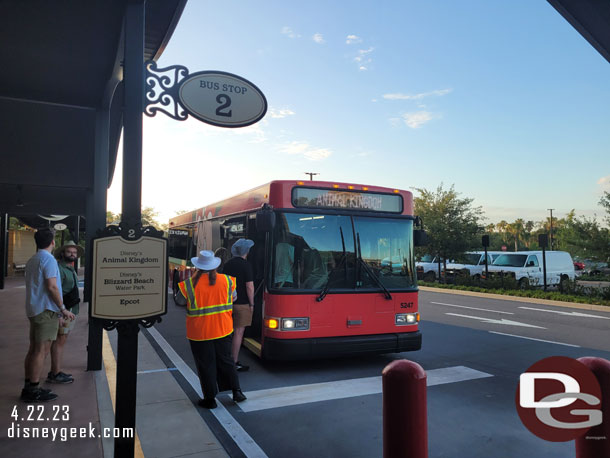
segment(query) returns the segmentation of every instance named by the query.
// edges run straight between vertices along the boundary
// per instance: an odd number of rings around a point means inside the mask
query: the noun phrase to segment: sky
[[[192,118],[180,122],[161,114],[144,119],[142,204],[158,210],[160,223],[180,213],[199,208],[276,179],[305,180],[305,172],[317,172],[320,180],[382,186],[411,190],[454,186],[456,191],[483,209],[486,222],[545,219],[553,207],[553,217],[563,217],[571,210],[589,217],[605,213],[598,203],[603,191],[610,191],[610,65],[547,1],[451,0],[408,0],[331,2],[314,0],[306,2],[189,0],[173,35],[157,65],[184,65],[192,72],[215,69],[240,75],[255,84],[265,94],[268,104],[267,116],[252,126],[231,129],[211,126]],[[107,201],[109,210],[120,213],[121,153]]]

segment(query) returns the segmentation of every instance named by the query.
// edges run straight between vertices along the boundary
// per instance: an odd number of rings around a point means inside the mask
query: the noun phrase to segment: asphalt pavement
[[[249,399],[239,405],[230,404],[228,395],[220,395],[223,405],[222,413],[212,411],[212,431],[227,430],[221,441],[232,456],[303,457],[363,457],[382,456],[382,402],[380,373],[394,359],[405,358],[419,363],[429,374],[428,411],[430,457],[574,457],[574,443],[550,443],[535,437],[523,426],[516,413],[515,396],[519,375],[535,362],[546,357],[561,355],[572,357],[595,356],[610,359],[610,347],[607,337],[610,330],[610,313],[603,310],[593,310],[540,302],[514,301],[430,291],[420,291],[421,328],[424,338],[422,351],[397,354],[286,363],[263,362],[243,348],[240,360],[251,366],[250,372],[240,373],[241,384]],[[194,389],[194,364],[183,335],[183,309],[172,305],[168,314],[149,336],[158,344],[157,351],[171,353],[170,362],[182,368],[176,376],[183,377],[185,389]],[[430,379],[444,375],[445,383],[430,384]],[[240,432],[233,432],[237,423]]]
[[[219,408],[209,411],[195,405],[201,394],[190,349],[184,333],[184,308],[169,302],[168,314],[154,328],[141,330],[139,340],[136,456],[169,457],[373,457],[382,455],[382,410],[381,371],[389,362],[404,358],[417,362],[428,372],[428,433],[430,458],[527,457],[574,458],[574,443],[550,443],[533,436],[521,423],[515,409],[515,394],[520,374],[537,361],[549,356],[597,356],[610,360],[610,312],[605,309],[528,300],[500,298],[427,289],[419,293],[423,347],[418,352],[323,360],[275,363],[262,361],[244,348],[239,359],[252,368],[238,375],[248,400],[238,405],[232,402],[229,392],[219,395]],[[30,456],[32,450],[50,457],[112,457],[112,439],[96,438],[57,441],[9,437],[13,406],[20,411],[27,407],[18,401],[27,336],[22,304],[24,289],[17,278],[0,292],[0,305],[5,309],[5,319],[0,324],[0,343],[3,380],[0,401],[2,416],[0,456]],[[113,427],[116,339],[116,330],[104,336],[104,371],[85,372],[87,321],[83,310],[68,353],[65,366],[76,375],[73,385],[56,387],[61,399],[49,405],[68,406],[72,418],[59,426],[70,427],[90,422],[97,428]],[[37,426],[55,426],[46,421]]]

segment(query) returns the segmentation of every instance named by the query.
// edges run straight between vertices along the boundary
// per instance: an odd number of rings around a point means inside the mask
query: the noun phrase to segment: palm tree
[[[525,222],[523,219],[519,218],[512,223],[513,231],[514,229],[515,245],[515,251],[518,251],[518,243],[519,239],[523,240],[524,232],[524,226]]]
[[[524,223],[525,238],[524,242],[529,251],[531,245],[532,239],[532,232],[535,226],[534,222],[530,220]]]
[[[507,243],[507,229],[509,224],[504,220],[503,220],[496,224],[497,231],[500,232],[503,243]]]

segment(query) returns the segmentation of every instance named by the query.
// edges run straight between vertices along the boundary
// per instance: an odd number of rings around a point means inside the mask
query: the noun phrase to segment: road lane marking
[[[249,412],[311,403],[322,401],[327,401],[382,393],[382,376],[310,384],[252,391],[247,393],[248,399],[238,405],[245,412]],[[427,377],[427,386],[432,386],[490,377],[494,375],[462,366],[456,366],[426,371]]]
[[[219,402],[217,408],[209,410],[216,418],[247,458],[268,458],[264,452],[233,417],[223,405]],[[203,397],[201,386],[198,376],[192,370],[175,351],[158,331],[152,326],[148,331],[175,366],[200,397]]]
[[[512,312],[501,311],[488,309],[472,307],[459,305],[443,303],[435,302],[430,302],[428,303],[447,306],[454,307],[469,309],[475,310],[492,312],[496,313],[514,315],[514,313]]]
[[[545,312],[554,313],[570,316],[581,317],[589,317],[594,318],[605,319],[610,320],[610,317],[601,316],[588,314],[579,312],[568,312],[537,308],[521,306],[519,308],[521,309],[539,311]]]
[[[513,326],[517,326],[534,328],[543,329],[547,329],[547,328],[520,322],[503,319],[498,320],[494,319],[465,315],[446,312],[445,314],[448,315],[479,320],[486,323],[495,324],[499,324]]]
[[[580,348],[580,346],[578,345],[564,343],[546,340],[528,337],[527,337],[505,333],[493,331],[487,331],[490,333],[501,335],[514,337],[524,339],[537,341],[554,344],[572,347]]]

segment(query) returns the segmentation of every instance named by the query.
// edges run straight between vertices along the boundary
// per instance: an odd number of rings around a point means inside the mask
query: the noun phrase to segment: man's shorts
[[[30,340],[38,343],[46,341],[55,341],[57,336],[59,325],[58,313],[48,310],[46,310],[41,313],[33,317],[28,317],[30,322]]]
[[[77,316],[76,313],[73,320],[64,319],[64,325],[59,327],[58,333],[61,335],[64,334],[68,334],[74,329]]]
[[[253,313],[250,308],[249,304],[233,304],[233,324],[234,328],[250,326],[252,322]]]

